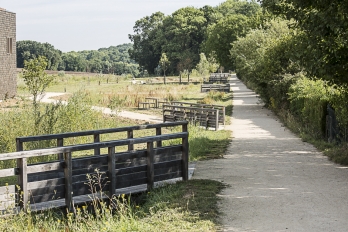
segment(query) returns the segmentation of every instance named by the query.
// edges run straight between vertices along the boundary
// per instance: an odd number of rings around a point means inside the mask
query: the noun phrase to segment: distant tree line
[[[17,68],[24,68],[24,60],[28,61],[31,59],[43,56],[47,58],[47,70],[90,72],[121,75],[122,73],[138,76],[140,72],[138,68],[139,66],[129,57],[128,51],[132,46],[132,44],[124,44],[116,46],[111,46],[108,48],[101,48],[97,50],[88,50],[76,52],[74,51],[64,53],[59,50],[54,48],[54,46],[48,43],[43,43],[27,40],[17,42]]]
[[[128,38],[132,41],[133,45],[129,52],[130,57],[138,63],[140,67],[147,70],[151,74],[156,72],[156,70],[163,70],[160,66],[160,58],[164,52],[170,62],[166,68],[166,73],[177,74],[187,70],[189,71],[196,67],[200,60],[200,54],[204,53],[207,59],[215,59],[226,71],[235,69],[234,61],[230,55],[231,44],[239,37],[245,36],[249,30],[253,29],[259,26],[263,23],[265,17],[262,13],[260,5],[254,1],[238,0],[228,0],[215,7],[209,6],[208,5],[201,8],[188,7],[182,8],[167,16],[160,12],[153,13],[152,15],[144,17],[136,21],[133,28],[134,34],[130,34]]]

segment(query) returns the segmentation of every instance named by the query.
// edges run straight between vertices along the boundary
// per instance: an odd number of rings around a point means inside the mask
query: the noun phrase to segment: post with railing
[[[109,198],[112,199],[112,198],[116,193],[116,166],[115,147],[108,147],[108,177],[110,182],[109,189]]]
[[[17,198],[16,200],[19,205],[20,209],[26,210],[27,206],[27,204],[29,201],[27,185],[28,181],[27,172],[27,159],[25,158],[19,158],[17,159],[18,177],[18,186],[20,186],[16,188],[17,194]],[[16,139],[16,151],[23,151],[23,142],[18,139]]]
[[[188,179],[189,174],[188,172],[189,154],[189,147],[188,136],[187,136],[183,138],[182,139],[182,147],[183,145],[182,152],[182,177],[184,181],[187,181]],[[182,125],[182,132],[188,132],[188,123]]]
[[[65,202],[67,209],[69,212],[73,212],[73,191],[72,184],[73,180],[72,177],[72,156],[71,152],[67,152],[65,153],[64,154],[64,160],[65,162],[64,167],[64,171],[65,189]]]
[[[154,186],[154,155],[153,142],[147,142],[147,190],[151,190]]]

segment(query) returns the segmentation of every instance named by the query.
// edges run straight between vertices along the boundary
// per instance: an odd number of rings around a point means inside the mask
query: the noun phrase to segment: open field
[[[15,138],[21,136],[56,133],[135,125],[145,123],[141,119],[137,120],[124,119],[117,116],[104,115],[91,109],[91,105],[103,106],[118,109],[128,110],[151,114],[161,114],[161,109],[142,110],[138,111],[137,103],[147,97],[166,98],[170,100],[178,100],[225,105],[229,116],[232,110],[232,94],[200,93],[200,88],[198,84],[187,84],[169,83],[165,85],[159,83],[163,79],[154,77],[151,84],[132,84],[131,80],[120,76],[118,80],[104,76],[70,75],[66,74],[62,76],[56,76],[54,83],[45,91],[50,92],[67,92],[60,99],[68,100],[68,104],[48,105],[41,105],[39,122],[35,128],[31,101],[27,99],[29,95],[22,80],[18,78],[18,98],[0,101],[0,123],[4,126],[0,127],[0,152],[10,152],[15,150]],[[67,215],[63,212],[46,212],[42,214],[23,214],[16,216],[2,219],[2,223],[16,231],[26,229],[30,231],[46,231],[49,227],[49,231],[69,231],[76,230],[87,231],[85,225],[96,230],[115,231],[115,228],[125,228],[119,230],[165,231],[170,227],[172,231],[215,231],[218,226],[216,219],[218,213],[216,203],[218,199],[216,195],[224,187],[220,182],[205,180],[197,180],[179,183],[172,186],[166,186],[138,196],[130,201],[122,201],[119,208],[115,209],[104,208],[100,209],[101,214],[96,215],[82,210],[76,215]],[[211,131],[189,125],[190,161],[223,157],[230,140],[230,130]],[[29,143],[26,148],[31,149],[50,146],[54,146],[55,140],[47,143]],[[101,140],[119,139],[124,138],[125,134],[120,133],[112,135],[104,135]],[[67,140],[65,144],[88,143],[88,137],[77,139]],[[134,133],[134,137],[150,135],[150,131],[141,131]],[[15,167],[16,163],[7,163],[1,162],[0,167]],[[11,179],[0,179],[1,186],[11,183]],[[28,161],[34,163],[48,160],[33,159]],[[173,132],[172,130],[164,130],[163,134]],[[171,82],[171,76],[166,81]],[[211,204],[206,204],[207,198]],[[149,81],[146,79],[136,79],[138,80]],[[77,155],[91,155],[86,153]],[[110,214],[112,210],[117,213]],[[164,216],[167,220],[163,221]]]

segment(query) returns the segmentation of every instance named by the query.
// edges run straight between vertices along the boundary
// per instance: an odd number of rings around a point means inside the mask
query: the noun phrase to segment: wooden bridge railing
[[[230,84],[202,84],[201,87],[201,92],[207,92],[215,90],[214,91],[226,92],[230,92],[231,87]]]
[[[0,187],[0,194],[1,208],[11,207],[11,204],[18,205],[20,209],[27,209],[30,205],[31,210],[39,210],[54,207],[67,207],[70,211],[73,210],[73,204],[83,203],[91,200],[91,186],[87,185],[89,175],[95,174],[95,169],[99,170],[102,176],[102,189],[97,188],[96,191],[103,191],[109,198],[118,193],[127,193],[147,190],[153,188],[155,183],[162,181],[180,178],[184,180],[188,180],[188,142],[187,121],[174,123],[128,127],[133,129],[157,128],[172,126],[183,126],[183,132],[151,136],[99,142],[59,147],[0,154],[0,161],[11,160],[17,160],[18,168],[0,169],[0,177],[18,176],[18,184]],[[27,158],[51,155],[53,154],[63,154],[63,160],[43,163],[27,164]],[[79,151],[100,149],[106,147],[108,151],[106,155],[101,154],[76,158],[72,158],[72,154]],[[146,144],[146,149],[117,152],[117,147],[126,146],[130,147],[136,144]],[[162,146],[162,141],[181,139],[181,143],[177,145]],[[56,136],[60,140],[62,135],[50,135],[43,138],[51,138]],[[102,132],[112,131],[120,128],[101,130]],[[88,134],[91,132],[75,132],[79,135],[84,133]],[[161,146],[154,147],[154,143],[161,144]],[[40,136],[35,136],[37,142]],[[94,131],[97,135],[101,132]],[[75,133],[67,133],[71,136]],[[22,138],[22,142],[27,139]],[[28,141],[35,138],[31,137]]]
[[[127,132],[127,138],[134,138],[134,131],[138,130],[151,129],[156,129],[156,135],[162,135],[162,127],[172,127],[177,126],[182,124],[178,123],[166,123],[164,124],[151,124],[125,127],[94,130],[76,132],[72,132],[55,134],[41,135],[36,136],[18,137],[16,139],[16,147],[17,151],[21,151],[25,150],[23,145],[27,142],[41,141],[48,140],[56,140],[57,147],[64,146],[64,139],[70,138],[74,138],[86,136],[93,136],[90,142],[100,142],[101,135],[106,134],[116,133],[123,132]],[[96,148],[94,151],[94,155],[100,155],[100,149]],[[133,150],[134,148],[133,144],[128,145],[128,150]],[[157,147],[162,146],[161,140],[156,143]],[[63,154],[58,154],[58,159],[63,159]],[[185,126],[183,123],[183,132]]]
[[[225,125],[225,115],[226,113],[225,106],[222,105],[208,104],[193,103],[187,102],[175,101],[173,101],[168,104],[173,105],[185,106],[192,107],[202,108],[211,109],[219,109],[219,124]]]
[[[220,117],[220,109],[213,109],[197,107],[192,107],[172,105],[163,105],[163,122],[172,122],[186,120],[192,122],[196,125],[203,126],[207,128],[214,128],[218,131],[220,122],[222,123],[222,117]]]
[[[209,83],[228,83],[229,79],[230,76],[232,76],[228,73],[211,73],[209,79]]]

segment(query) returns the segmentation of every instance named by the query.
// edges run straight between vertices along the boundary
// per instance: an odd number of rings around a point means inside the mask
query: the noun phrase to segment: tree
[[[35,125],[36,127],[39,123],[40,114],[38,101],[38,97],[42,95],[48,86],[50,85],[53,80],[53,76],[48,76],[45,70],[47,66],[47,59],[42,56],[38,56],[38,58],[27,61],[24,61],[24,68],[22,72],[22,76],[24,80],[24,82],[33,98],[33,105],[35,120]]]
[[[218,62],[227,69],[235,69],[234,61],[231,59],[229,51],[230,51],[232,47],[232,43],[237,40],[238,37],[244,37],[250,29],[250,25],[249,20],[246,16],[238,14],[239,15],[230,15],[222,19],[215,25],[209,28],[208,34],[208,38],[204,45],[205,47],[205,52],[209,54],[214,52],[216,57],[215,57]]]
[[[30,59],[34,59],[38,57],[39,56],[45,56],[47,60],[47,69],[50,70],[57,70],[59,65],[62,61],[61,56],[62,56],[62,52],[61,51],[54,48],[54,46],[48,43],[42,43],[34,41],[26,40],[22,41],[17,41],[16,45],[17,49],[17,67],[22,68],[24,67],[24,61],[29,61]]]
[[[203,79],[205,74],[206,75],[209,71],[209,63],[204,53],[201,53],[200,56],[200,60],[196,67],[196,68],[198,72],[202,77]]]
[[[177,72],[178,63],[186,60],[191,62],[192,67],[196,66],[199,61],[199,56],[201,48],[201,45],[205,38],[206,29],[207,23],[204,12],[199,9],[192,7],[185,7],[187,8],[182,8],[174,12],[171,16],[166,18],[163,22],[163,32],[165,40],[163,42],[162,49],[165,50],[168,57],[171,61],[171,65],[168,70],[173,73]]]
[[[134,28],[133,26],[134,35],[129,34],[128,37],[133,42],[133,47],[129,49],[130,58],[137,62],[139,65],[144,67],[149,73],[153,74],[155,69],[156,68],[162,53],[162,49],[161,47],[164,42],[162,35],[162,24],[165,16],[162,12],[157,12],[149,16],[144,17],[136,21]]]
[[[296,0],[262,0],[262,6],[267,10],[275,14],[286,18],[293,21],[293,27],[301,29],[303,33],[298,35],[298,45],[302,48],[298,56],[301,63],[306,69],[310,76],[331,80],[338,82],[348,83],[348,67],[347,63],[348,57],[348,42],[347,40],[348,26],[347,22],[348,18],[348,0],[337,1],[325,0],[308,1]]]
[[[166,84],[166,75],[165,73],[168,68],[168,67],[170,63],[166,55],[166,53],[162,53],[162,55],[160,59],[159,65],[160,65],[164,73],[164,84]]]

